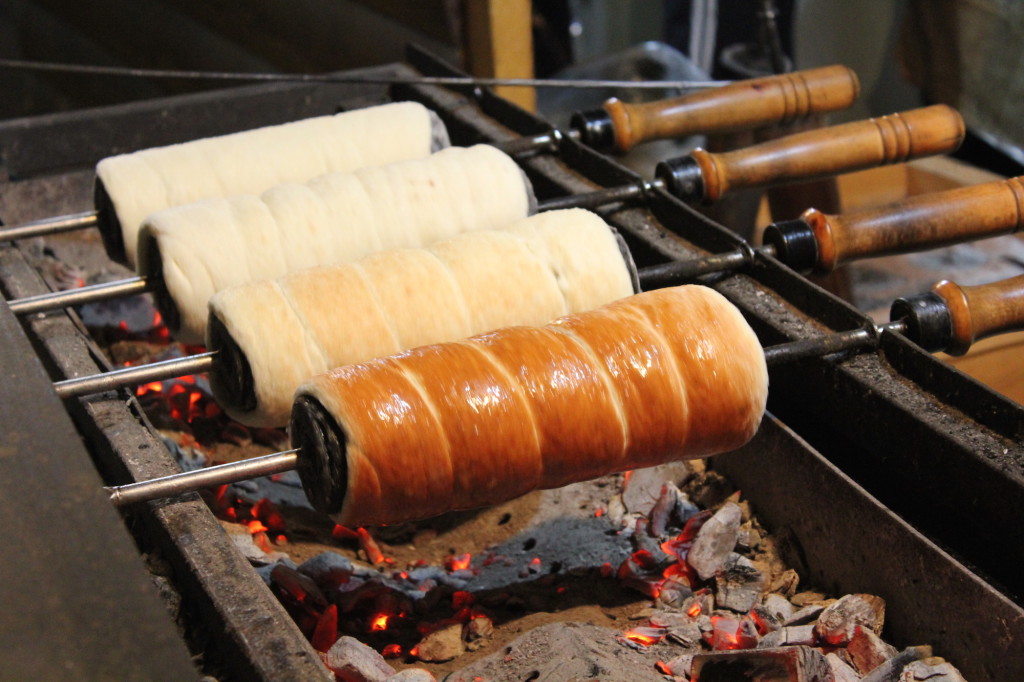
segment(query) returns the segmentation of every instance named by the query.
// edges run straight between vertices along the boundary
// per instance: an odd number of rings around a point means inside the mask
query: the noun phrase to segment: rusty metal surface
[[[101,488],[101,481],[49,379],[12,312],[0,302],[0,375],[7,387],[17,387],[17,392],[5,394],[0,412],[0,514],[6,521],[4,533],[5,553],[0,575],[0,649],[4,650],[1,678],[28,680],[86,679],[157,680],[199,678],[166,605],[161,601],[135,545]]]

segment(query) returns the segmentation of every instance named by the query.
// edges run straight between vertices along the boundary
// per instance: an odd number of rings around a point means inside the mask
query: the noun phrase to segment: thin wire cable
[[[75,64],[13,59],[0,59],[0,68],[115,76],[204,80],[282,82],[371,84],[426,84],[431,85],[551,87],[568,88],[618,88],[695,90],[722,86],[732,82],[715,80],[699,81],[658,81],[507,78],[420,76],[411,77],[345,74],[273,73],[260,73],[162,69]]]

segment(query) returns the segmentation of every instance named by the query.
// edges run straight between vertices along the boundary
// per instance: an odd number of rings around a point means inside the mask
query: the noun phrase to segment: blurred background
[[[781,0],[529,0],[271,0],[242,3],[229,0],[4,0],[0,5],[0,58],[130,67],[263,72],[327,72],[402,60],[404,47],[412,41],[481,76],[489,68],[479,56],[481,12],[504,12],[495,41],[513,45],[518,70],[529,68],[539,77],[558,75],[619,78],[744,77],[775,70],[844,63],[859,73],[864,90],[860,103],[844,117],[861,118],[928,103],[946,102],[962,111],[972,134],[959,155],[1003,175],[1024,171],[1024,121],[1017,111],[1024,93],[1024,4],[1013,0]],[[7,119],[221,87],[223,81],[163,80],[0,69],[0,118]],[[535,105],[555,120],[563,110],[606,97],[608,93],[543,90]],[[526,16],[522,29],[511,17]]]

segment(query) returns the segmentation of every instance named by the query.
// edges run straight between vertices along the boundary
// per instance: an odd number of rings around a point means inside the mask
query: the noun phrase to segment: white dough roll
[[[399,102],[156,148],[105,158],[97,166],[97,207],[111,257],[135,265],[137,236],[144,219],[153,212],[209,198],[262,192],[278,184],[303,182],[327,173],[352,171],[363,167],[425,157],[449,144],[446,130],[435,114],[417,102]]]
[[[363,169],[352,173],[324,175],[304,184],[282,184],[261,194],[212,199],[159,212],[148,217],[139,239],[140,272],[152,281],[164,319],[178,340],[202,344],[205,335],[208,300],[220,290],[260,280],[281,277],[289,272],[327,264],[345,263],[379,250],[423,246],[471,230],[500,228],[528,216],[536,205],[527,176],[509,156],[491,146],[479,145],[468,148],[448,148],[427,158]]]
[[[469,232],[429,247],[379,252],[352,263],[295,272],[281,278],[227,289],[211,298],[208,346],[219,353],[210,381],[219,402],[233,418],[252,426],[280,426],[286,424],[295,388],[304,380],[333,368],[427,344],[454,340],[509,325],[542,324],[565,314],[592,308],[636,292],[635,269],[617,234],[598,215],[578,208],[539,214],[499,230]]]

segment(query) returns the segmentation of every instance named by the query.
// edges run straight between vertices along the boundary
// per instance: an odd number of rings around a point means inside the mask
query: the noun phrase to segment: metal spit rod
[[[179,377],[185,375],[209,372],[213,367],[216,351],[211,351],[196,355],[156,362],[145,365],[114,370],[94,375],[63,380],[53,383],[57,396],[63,399],[105,392],[146,383]]]
[[[293,449],[281,452],[197,470],[170,475],[147,481],[107,487],[112,504],[119,507],[141,502],[165,498],[214,486],[238,482],[249,479],[299,469],[299,449]],[[819,338],[780,344],[763,349],[768,366],[810,357],[817,357],[854,349],[862,349],[876,345],[880,335],[885,332],[903,333],[907,328],[903,321],[896,321],[870,329],[862,328],[823,336]]]

